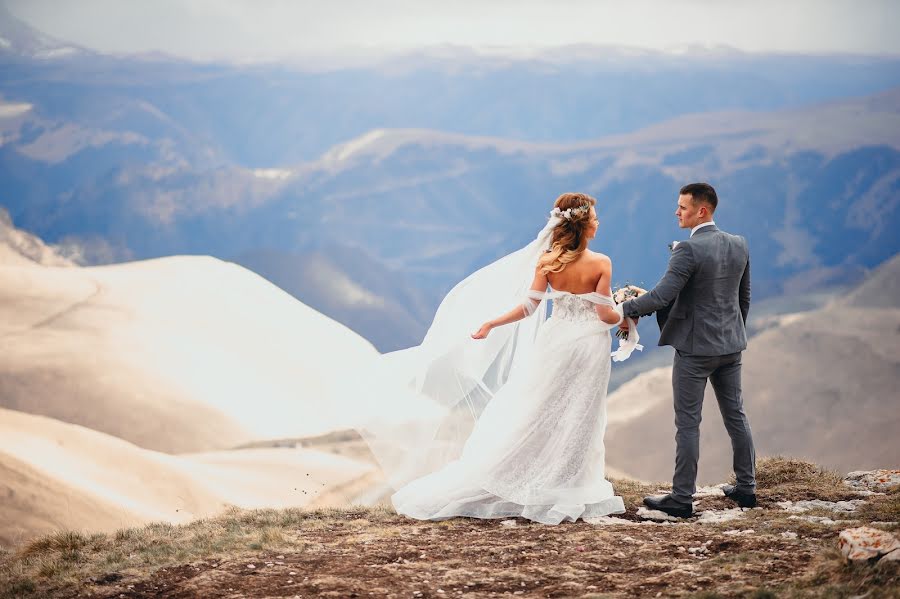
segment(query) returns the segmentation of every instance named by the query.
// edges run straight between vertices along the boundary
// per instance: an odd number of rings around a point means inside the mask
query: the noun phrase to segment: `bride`
[[[532,244],[483,268],[457,285],[444,299],[421,346],[387,354],[379,367],[382,384],[391,380],[393,413],[382,412],[382,422],[372,422],[361,431],[397,491],[390,497],[397,513],[422,520],[438,520],[459,516],[483,518],[521,517],[547,524],[624,512],[624,504],[605,477],[604,435],[606,424],[606,397],[612,359],[623,360],[639,345],[633,320],[627,319],[628,340],[612,354],[610,332],[624,320],[611,297],[612,266],[609,257],[586,249],[598,228],[594,198],[582,193],[565,193],[556,199],[550,220]],[[515,307],[486,322],[470,337],[459,332],[479,314],[497,314],[502,301]],[[552,315],[546,319],[548,301],[552,300]]]

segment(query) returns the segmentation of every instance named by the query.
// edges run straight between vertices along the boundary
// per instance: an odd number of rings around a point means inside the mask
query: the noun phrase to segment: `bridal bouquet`
[[[613,294],[613,299],[617,305],[629,300],[637,298],[646,293],[646,290],[640,287],[630,284],[626,284],[625,286],[616,288]],[[627,340],[628,336],[628,331],[618,329],[616,333],[617,337],[623,340]]]

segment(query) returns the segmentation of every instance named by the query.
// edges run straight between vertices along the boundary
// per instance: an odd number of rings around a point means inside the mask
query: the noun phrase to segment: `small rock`
[[[705,554],[709,552],[709,547],[712,542],[711,540],[706,540],[701,546],[688,548],[687,552],[694,554]]]
[[[515,520],[509,519],[511,520],[504,520],[499,523],[503,526],[512,527],[518,526]]]
[[[678,519],[658,510],[650,510],[644,507],[639,507],[637,511],[637,515],[642,518],[647,520],[676,521]]]
[[[593,525],[636,525],[636,523],[632,521],[610,516],[600,516],[598,517],[591,517],[583,519],[585,523]]]
[[[860,505],[866,503],[865,500],[857,499],[852,500],[833,502],[818,500],[809,500],[794,502],[789,501],[777,502],[776,505],[789,512],[801,513],[815,509],[823,509],[838,512],[844,512],[848,513],[856,511]]]
[[[693,496],[695,499],[699,499],[709,497],[724,497],[724,493],[722,489],[725,483],[715,486],[708,486],[697,489]]]
[[[781,536],[786,539],[794,540],[798,538],[798,534],[795,532],[786,531],[781,533]]]
[[[796,515],[791,515],[788,519],[797,520],[802,520],[818,524],[829,526],[841,524],[848,524],[854,522],[851,520],[834,520],[828,517],[805,515],[800,516]]]
[[[900,549],[900,540],[891,533],[864,526],[842,531],[839,536],[839,546],[844,557],[849,561],[876,559]],[[892,561],[898,557],[891,557]]]
[[[726,530],[723,534],[730,536],[744,536],[754,534],[756,530],[750,529],[746,529],[742,530]]]
[[[252,564],[248,564],[247,567],[249,569],[255,569],[256,567],[256,566]]]
[[[280,555],[276,556],[276,559],[282,560],[284,559],[284,555]]]
[[[900,470],[895,470],[879,469],[881,470],[863,471],[857,471],[849,473],[844,479],[844,483],[852,488],[859,490],[868,490],[880,492],[885,492],[900,486]]]
[[[745,512],[740,508],[730,508],[732,509],[718,510],[709,510],[699,513],[698,516],[697,523],[702,524],[717,524],[743,518]]]

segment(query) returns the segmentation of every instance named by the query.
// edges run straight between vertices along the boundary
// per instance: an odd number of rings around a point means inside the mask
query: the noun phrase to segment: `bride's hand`
[[[471,335],[473,339],[483,339],[487,337],[493,327],[490,323],[484,323],[480,328],[480,329]]]

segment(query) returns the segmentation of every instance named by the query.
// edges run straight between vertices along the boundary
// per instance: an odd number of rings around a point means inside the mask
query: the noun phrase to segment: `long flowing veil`
[[[531,316],[512,324],[494,329],[485,340],[473,340],[470,335],[484,322],[525,301],[541,254],[549,247],[553,229],[562,219],[552,215],[534,241],[473,273],[456,285],[441,302],[421,345],[381,355],[369,371],[349,373],[355,398],[367,404],[365,423],[359,429],[382,468],[390,485],[396,489],[413,479],[437,469],[459,456],[474,424],[488,402],[519,364],[523,364],[534,349],[535,337],[547,318],[547,297],[542,298]]]

